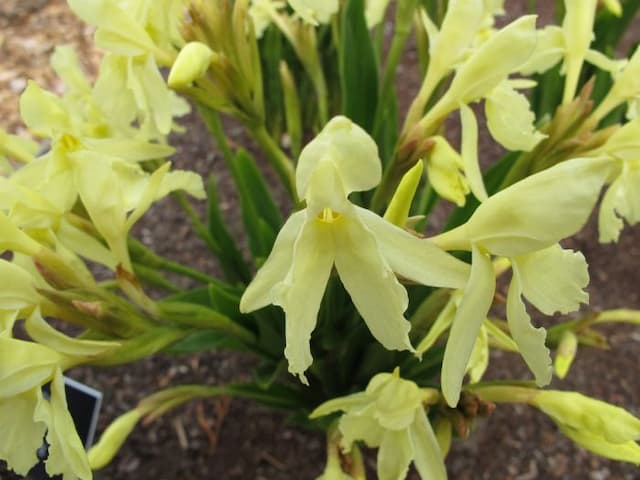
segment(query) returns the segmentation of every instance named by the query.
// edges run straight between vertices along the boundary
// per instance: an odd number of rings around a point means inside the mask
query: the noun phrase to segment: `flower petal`
[[[511,73],[525,63],[535,48],[536,42],[535,16],[529,15],[520,18],[495,33],[462,64],[452,82],[446,96],[457,104],[462,103],[470,103],[485,96]]]
[[[414,456],[415,451],[409,431],[409,429],[398,431],[385,431],[382,441],[379,448],[377,460],[377,471],[379,480],[402,480],[406,478],[409,466]]]
[[[368,394],[364,392],[358,392],[353,394],[329,400],[320,405],[309,414],[309,418],[313,419],[333,413],[337,411],[345,411],[347,412],[353,409],[357,409],[369,403],[370,400]]]
[[[309,186],[313,172],[321,161],[330,161],[334,163],[347,194],[354,191],[363,191],[371,189],[379,183],[381,178],[381,162],[379,158],[377,145],[365,131],[346,117],[338,116],[329,121],[320,133],[302,150],[296,169],[296,187],[300,196],[306,199],[306,191]]]
[[[495,278],[490,255],[480,247],[473,245],[472,250],[472,262],[471,273],[462,298],[454,319],[446,346],[443,360],[441,380],[443,394],[449,406],[455,407],[458,403],[463,380],[470,357],[479,332],[493,301],[495,289]]]
[[[459,260],[437,247],[428,240],[417,238],[406,231],[386,221],[371,211],[360,207],[355,207],[358,215],[375,237],[383,256],[393,271],[406,278],[424,285],[447,288],[462,288],[466,283],[469,276],[470,268],[468,264]]]
[[[509,82],[504,81],[490,93],[485,102],[485,110],[487,118],[487,125],[493,138],[506,148],[513,151],[530,151],[547,136],[534,129],[535,116],[531,109],[527,98],[510,86]]]
[[[588,266],[582,253],[563,249],[557,244],[549,248],[514,258],[512,262],[520,277],[523,295],[538,309],[546,315],[551,315],[557,311],[564,314],[577,310],[581,303],[588,303],[589,295],[583,290],[589,283]]]
[[[408,305],[408,298],[406,290],[398,281],[382,255],[374,236],[357,217],[350,219],[345,219],[344,223],[335,229],[336,254],[335,263],[340,278],[358,311],[367,324],[373,336],[386,348],[392,350],[413,350],[408,335],[410,325],[403,315]]]
[[[544,386],[551,382],[552,374],[552,363],[549,350],[545,345],[546,331],[543,327],[537,328],[532,326],[531,321],[521,297],[522,293],[520,274],[515,267],[507,298],[507,318],[510,332],[519,349],[522,356],[534,375],[538,386]]]
[[[447,475],[440,447],[431,425],[424,411],[421,408],[416,414],[416,419],[410,430],[411,439],[414,446],[414,464],[422,479],[437,480],[447,480]]]
[[[43,401],[39,404],[34,415],[34,420],[45,422],[48,426],[46,439],[49,446],[49,454],[45,464],[47,473],[51,476],[61,475],[65,478],[79,478],[83,480],[92,480],[92,473],[88,461],[87,455],[76,430],[74,422],[69,411],[65,395],[64,381],[61,371],[58,369],[51,383],[51,397],[49,402]]]
[[[601,188],[610,175],[615,162],[605,158],[578,158],[563,162],[514,184],[490,197],[479,206],[467,223],[430,239],[443,248],[471,250],[471,243],[480,244],[493,254],[510,257],[546,248],[575,233],[584,225],[599,196]]]
[[[304,372],[312,363],[309,339],[316,324],[319,308],[334,261],[335,247],[332,232],[333,226],[314,219],[304,224],[295,243],[291,267],[286,278],[273,289],[273,303],[282,307],[286,315],[286,339],[285,356],[289,362],[289,372],[297,375],[305,382]]]
[[[377,447],[381,444],[385,431],[373,417],[374,406],[372,405],[358,413],[347,413],[340,418],[339,424],[339,428],[342,435],[341,444],[343,448],[349,451],[353,443],[359,440],[364,441],[367,446],[372,447]]]
[[[42,385],[51,378],[61,358],[58,353],[44,346],[34,343],[10,338],[0,337],[0,398],[12,396]]]
[[[284,280],[291,266],[293,260],[294,246],[296,239],[299,235],[306,218],[306,212],[303,210],[292,215],[285,223],[279,233],[269,256],[243,294],[240,303],[240,312],[245,313],[262,308],[272,303],[271,291],[276,284]]]
[[[34,280],[28,271],[11,262],[0,259],[0,310],[18,310],[39,304],[40,298],[34,287]]]
[[[478,157],[478,127],[476,119],[472,109],[464,104],[460,104],[460,111],[462,135],[461,154],[465,176],[474,195],[481,202],[488,198],[483,179]]]
[[[6,461],[9,468],[21,476],[25,476],[38,461],[36,450],[41,447],[46,430],[46,424],[39,422],[34,422],[33,417],[38,400],[39,386],[21,394],[4,399],[0,399],[0,436],[2,440],[0,444],[0,458]]]
[[[602,200],[598,217],[599,237],[599,241],[602,243],[614,242],[618,241],[620,233],[624,226],[624,221],[617,215],[617,206],[621,201],[625,194],[625,188],[621,177],[619,177],[608,188]]]

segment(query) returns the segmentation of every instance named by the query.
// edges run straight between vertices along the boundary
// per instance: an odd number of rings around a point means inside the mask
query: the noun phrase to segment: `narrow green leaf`
[[[365,9],[365,0],[348,0],[342,16],[341,53],[340,57],[341,67],[343,102],[343,113],[367,131],[371,133],[377,105],[378,95],[378,80],[379,74],[375,50],[367,27],[364,13]]]
[[[282,225],[282,217],[266,185],[262,174],[249,153],[243,150],[239,150],[235,159],[235,164],[238,172],[237,182],[241,205],[242,217],[249,242],[249,246],[254,258],[263,259],[267,257],[271,250],[276,236]]]
[[[245,351],[249,350],[243,343],[220,332],[214,331],[201,331],[191,334],[182,340],[173,345],[164,351],[171,354],[190,354],[208,351],[215,351],[223,349]]]

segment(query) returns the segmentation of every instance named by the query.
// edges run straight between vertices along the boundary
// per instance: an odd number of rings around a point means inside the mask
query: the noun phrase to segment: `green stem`
[[[428,215],[435,205],[437,201],[437,194],[428,180],[427,180],[424,187],[420,193],[417,204],[416,211],[416,215],[425,215],[424,219],[419,221],[416,225],[416,230],[421,231],[426,225],[428,219]]]
[[[207,107],[199,106],[198,110],[205,123],[207,128],[214,138],[223,156],[225,163],[230,170],[233,168],[234,155],[230,147],[223,129],[219,116],[217,112]]]
[[[280,148],[269,134],[264,125],[249,129],[255,139],[261,147],[266,155],[271,165],[275,169],[294,202],[299,203],[296,191],[295,180],[295,170],[292,162]]]
[[[185,195],[183,191],[176,191],[171,194],[186,214],[190,221],[195,232],[205,243],[210,250],[215,253],[219,251],[219,247],[211,235],[207,227],[203,223]]]
[[[205,283],[217,282],[217,279],[190,267],[172,261],[154,252],[137,239],[130,237],[128,241],[129,249],[133,253],[134,263],[152,268],[168,271]]]

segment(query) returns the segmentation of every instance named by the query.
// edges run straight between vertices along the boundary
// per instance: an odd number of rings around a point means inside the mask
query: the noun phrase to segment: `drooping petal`
[[[410,436],[409,429],[398,431],[386,431],[379,448],[377,459],[377,471],[379,480],[402,480],[406,478],[409,466],[415,454],[415,450]]]
[[[565,45],[563,33],[561,28],[555,25],[551,25],[537,31],[537,42],[535,50],[525,64],[519,68],[519,73],[528,76],[537,73],[543,73],[550,69],[561,61],[564,55]]]
[[[446,95],[454,104],[465,103],[470,103],[483,97],[491,91],[511,73],[525,63],[535,48],[536,42],[535,16],[524,16],[498,31],[492,36],[462,64],[452,82]]]
[[[581,303],[588,303],[589,296],[583,289],[588,285],[589,279],[588,266],[582,253],[563,249],[557,244],[549,248],[514,258],[512,262],[520,277],[522,291],[527,300],[543,313],[550,316],[557,311],[564,314],[577,310]]]
[[[443,394],[449,406],[455,407],[458,403],[463,380],[472,350],[481,327],[492,304],[495,290],[495,280],[492,261],[489,254],[479,246],[473,245],[472,250],[472,262],[471,273],[461,301],[453,321],[443,360],[441,380]]]
[[[483,179],[478,157],[478,127],[475,115],[470,107],[465,104],[460,104],[460,112],[462,136],[461,150],[461,154],[464,171],[471,190],[475,197],[481,202],[488,198]]]
[[[34,280],[28,271],[11,262],[0,259],[0,310],[18,310],[36,305],[40,302],[40,297],[34,287]]]
[[[339,428],[342,435],[341,444],[343,448],[349,451],[353,443],[359,440],[364,441],[367,446],[372,447],[378,447],[381,443],[383,439],[385,431],[375,419],[372,413],[376,407],[372,405],[360,412],[348,412],[340,418],[339,424]]]
[[[623,220],[618,216],[616,206],[624,196],[625,192],[624,184],[620,176],[608,188],[601,202],[598,218],[599,236],[600,243],[616,242],[624,226]]]
[[[92,480],[92,473],[88,461],[87,455],[76,430],[74,422],[68,409],[62,373],[58,370],[51,383],[51,396],[49,402],[44,401],[40,402],[34,415],[34,420],[47,423],[48,429],[46,439],[49,446],[48,450],[49,454],[45,464],[47,473],[51,476],[62,475],[64,479],[71,479]]]
[[[522,300],[522,289],[519,271],[514,268],[513,275],[507,297],[507,318],[510,332],[519,349],[520,353],[535,376],[536,382],[540,387],[546,385],[552,380],[552,363],[549,350],[545,345],[546,331],[543,327],[537,328],[533,327],[525,306]]]
[[[416,409],[421,408],[424,395],[423,391],[414,382],[402,379],[394,374],[382,373],[372,378],[367,388],[367,392],[375,401],[376,408],[375,417],[382,427],[386,429],[399,431],[407,429],[414,422]]]
[[[605,158],[578,158],[563,162],[539,173],[530,176],[493,195],[480,205],[466,224],[432,238],[433,242],[446,249],[459,249],[470,250],[472,242],[480,244],[493,254],[510,257],[546,248],[575,233],[584,225],[599,196],[601,187],[609,177],[615,162]]]
[[[286,339],[285,356],[289,363],[289,372],[297,375],[305,382],[304,371],[313,363],[309,344],[312,331],[315,327],[320,305],[333,264],[336,249],[331,231],[332,225],[314,219],[304,224],[294,246],[292,263],[286,278],[273,289],[273,303],[282,307],[286,315]]]
[[[487,118],[487,125],[494,139],[506,148],[513,151],[530,151],[547,136],[534,129],[535,116],[526,97],[512,88],[508,82],[504,81],[488,95],[485,105],[485,110]]]
[[[447,288],[462,288],[466,283],[469,276],[470,268],[468,264],[459,260],[437,247],[427,240],[418,238],[404,230],[386,221],[367,209],[355,207],[359,217],[373,234],[384,257],[393,271],[401,276],[424,285]]]
[[[414,423],[410,429],[410,433],[415,452],[414,463],[422,479],[439,480],[447,480],[447,475],[440,447],[431,425],[423,409],[419,409],[416,413],[416,418]]]
[[[463,161],[460,154],[450,146],[446,139],[440,136],[433,137],[434,146],[425,158],[427,167],[427,176],[430,183],[440,196],[455,203],[459,206],[463,206],[466,200],[466,196],[470,190],[467,180],[463,174]]]
[[[408,305],[408,298],[406,290],[398,281],[383,256],[373,234],[356,217],[352,219],[345,219],[344,223],[334,230],[336,247],[335,256],[335,264],[340,278],[358,311],[366,323],[374,337],[386,348],[392,350],[413,350],[408,337],[410,325],[403,315]]]
[[[38,400],[39,386],[12,397],[0,398],[0,439],[0,458],[6,461],[9,468],[21,476],[25,476],[38,461],[36,450],[41,447],[47,426],[41,422],[34,422],[33,417]]]
[[[366,392],[358,392],[353,394],[329,400],[320,405],[309,414],[309,418],[313,419],[339,411],[344,411],[357,410],[371,402]]]
[[[306,219],[306,211],[300,211],[292,215],[286,222],[280,231],[276,239],[271,253],[243,294],[240,303],[240,312],[247,313],[265,307],[273,301],[271,291],[275,285],[284,280],[291,266],[293,260],[294,244]]]
[[[44,346],[34,343],[10,338],[0,337],[0,398],[10,397],[32,389],[37,388],[46,383],[52,376],[61,359],[58,353]]]

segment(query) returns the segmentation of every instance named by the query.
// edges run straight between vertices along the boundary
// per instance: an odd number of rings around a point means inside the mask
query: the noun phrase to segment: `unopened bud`
[[[623,12],[623,10],[621,4],[619,0],[601,0],[604,7],[604,8],[612,14],[617,17],[621,17]]]
[[[141,414],[136,408],[122,415],[112,422],[103,433],[98,443],[91,448],[88,454],[89,463],[92,469],[95,470],[105,467],[113,458],[141,418]]]
[[[577,352],[578,344],[577,338],[574,332],[567,330],[563,334],[560,340],[554,363],[554,368],[557,376],[561,379],[565,378]]]
[[[401,227],[405,226],[414,197],[421,180],[424,166],[422,161],[418,161],[403,177],[385,213],[384,218],[391,223]]]
[[[185,88],[203,76],[208,69],[215,54],[208,46],[200,42],[190,42],[185,45],[179,53],[171,69],[168,79],[168,84],[170,88],[177,89]]]

